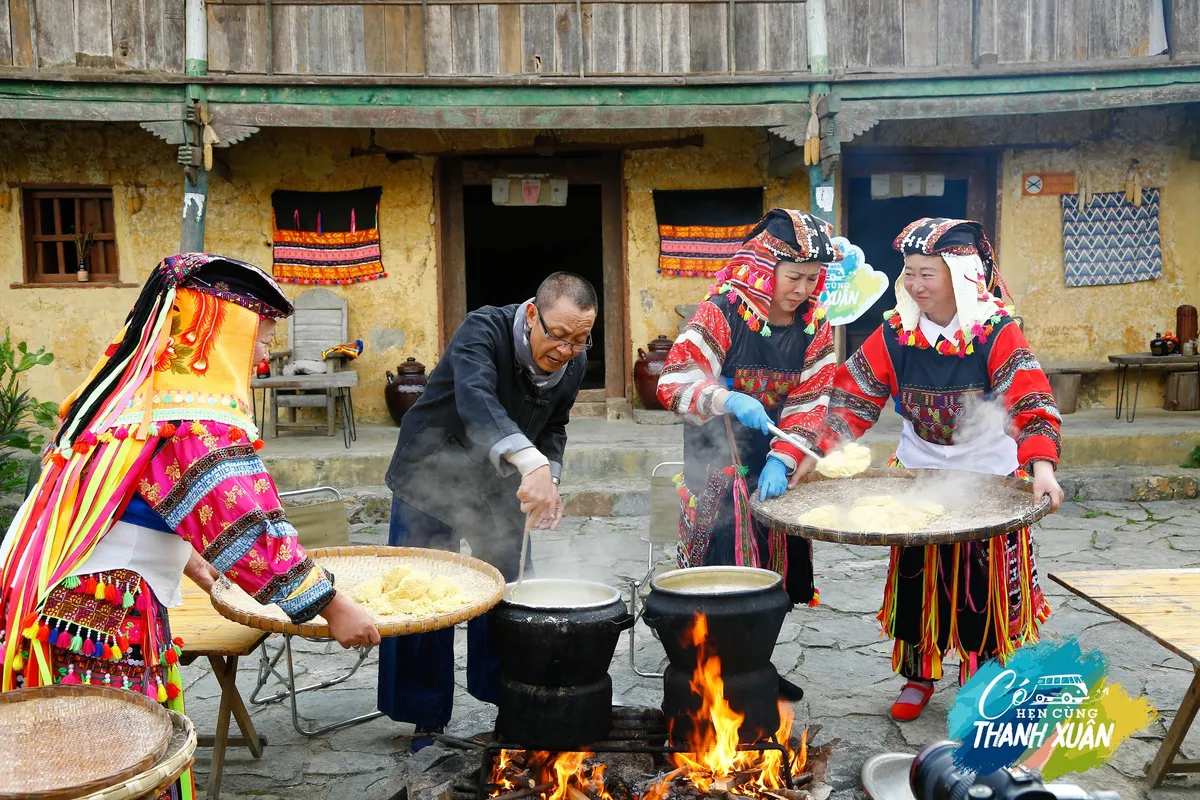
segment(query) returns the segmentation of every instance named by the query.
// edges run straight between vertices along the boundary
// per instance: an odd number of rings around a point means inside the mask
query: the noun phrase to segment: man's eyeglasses
[[[539,308],[535,306],[539,322],[546,337],[557,347],[568,347],[573,353],[577,353],[589,350],[593,347],[593,340],[590,331],[585,343],[577,343],[551,334]]]

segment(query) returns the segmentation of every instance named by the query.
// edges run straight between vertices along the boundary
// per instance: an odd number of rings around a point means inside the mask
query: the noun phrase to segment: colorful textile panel
[[[763,194],[761,188],[743,189],[686,191],[654,191],[654,200],[660,239],[659,273],[668,276],[712,278],[737,251],[762,216]]]
[[[273,194],[274,228],[273,256],[275,277],[279,282],[315,285],[344,285],[387,277],[381,261],[381,243],[377,219],[381,189],[376,187],[357,191],[321,193],[278,191]]]
[[[761,402],[768,411],[773,410],[789,397],[802,383],[802,374],[798,371],[782,371],[763,368],[749,368],[739,367],[735,369],[732,390],[753,396]]]
[[[1067,287],[1123,284],[1156,279],[1162,277],[1162,259],[1159,228],[1160,189],[1142,189],[1141,207],[1127,201],[1123,192],[1095,193],[1088,205],[1081,209],[1078,194],[1062,195],[1065,281]]]

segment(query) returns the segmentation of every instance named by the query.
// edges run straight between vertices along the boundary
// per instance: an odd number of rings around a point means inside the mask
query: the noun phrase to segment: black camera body
[[[1072,784],[1045,784],[1038,773],[1021,767],[1001,769],[987,775],[959,771],[953,763],[953,752],[958,746],[956,742],[945,741],[929,746],[916,757],[910,771],[910,785],[916,800],[1120,800],[1120,794],[1102,790],[1090,792]]]

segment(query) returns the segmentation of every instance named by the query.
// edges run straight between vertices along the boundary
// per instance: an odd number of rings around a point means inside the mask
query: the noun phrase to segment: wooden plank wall
[[[0,0],[0,66],[51,68],[71,67],[139,70],[163,72],[182,72],[184,65],[184,0]]]
[[[208,3],[210,67],[214,72],[337,75],[633,75],[807,72],[807,7],[801,0],[733,0],[732,32],[728,0],[589,2],[546,0],[425,0],[272,0],[270,27],[265,0],[212,0]],[[1148,21],[1152,0],[978,0],[979,19],[972,19],[974,0],[827,0],[831,67],[849,71],[970,66],[975,61],[1006,64],[1124,58],[1148,54]],[[24,67],[89,67],[178,72],[183,70],[184,0],[0,0],[0,64]],[[1200,55],[1200,0],[1167,0],[1168,29],[1175,55]],[[973,33],[979,40],[979,53],[972,51]]]
[[[967,66],[973,63],[972,26],[978,26],[980,62],[987,63],[1071,62],[1081,60],[1127,58],[1149,55],[1149,24],[1151,4],[1163,0],[979,0],[979,19],[972,20],[972,0],[827,0],[831,67],[850,70],[884,70],[895,67]],[[1170,0],[1167,7],[1173,29],[1173,50],[1178,55],[1200,54],[1200,0]]]

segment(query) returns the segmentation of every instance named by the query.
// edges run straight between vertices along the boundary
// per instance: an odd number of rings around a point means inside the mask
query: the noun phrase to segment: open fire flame
[[[777,749],[739,750],[739,732],[745,717],[733,711],[725,698],[719,658],[709,652],[707,618],[698,614],[690,635],[699,655],[690,688],[702,699],[686,752],[670,754],[674,769],[649,786],[636,800],[667,800],[672,786],[682,781],[704,795],[721,796],[729,800],[745,797],[760,800],[787,800],[778,793],[787,787],[783,777],[789,769],[784,753]],[[616,800],[605,787],[605,764],[595,762],[593,752],[554,753],[501,751],[491,774],[492,798],[520,791],[524,796],[540,796],[546,800]],[[805,732],[800,733],[797,749],[792,747],[793,714],[789,703],[779,703],[781,722],[773,740],[785,750],[792,778],[803,774],[807,757]],[[512,779],[518,773],[525,776],[523,786]]]

